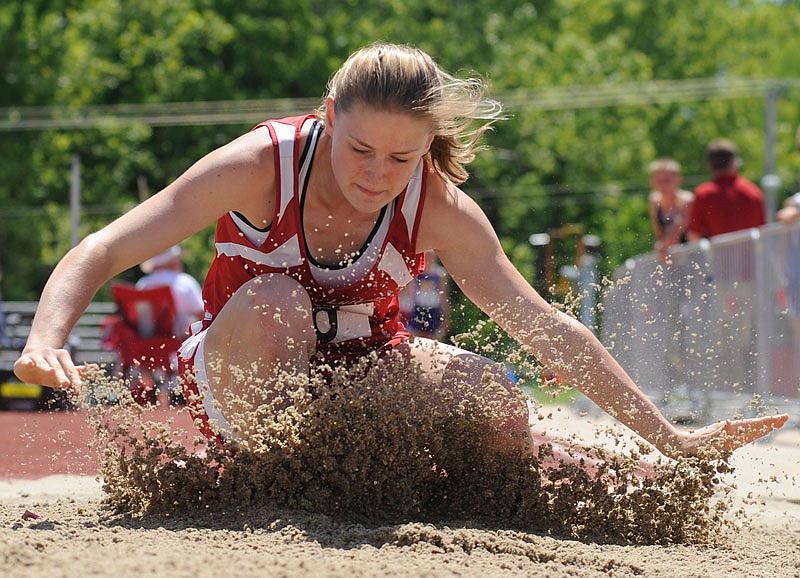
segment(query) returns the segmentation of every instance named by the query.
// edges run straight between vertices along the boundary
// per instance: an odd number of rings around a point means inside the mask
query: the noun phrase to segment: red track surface
[[[69,411],[0,411],[0,480],[25,479],[35,479],[54,474],[96,475],[99,471],[99,460],[96,451],[89,445],[94,433],[84,410]],[[187,412],[164,407],[152,410],[152,415],[148,413],[148,420],[166,420],[174,418],[173,431],[180,428],[187,432],[187,441],[196,434]]]
[[[97,475],[100,467],[97,452],[90,443],[94,433],[85,411],[0,411],[0,480],[36,479],[55,474]],[[168,406],[161,406],[147,411],[147,421],[166,421],[172,419],[171,431],[176,432],[185,432],[184,442],[190,447],[191,441],[197,434],[187,411],[179,411]],[[545,465],[556,465],[559,459],[577,464],[581,456],[570,453],[555,445],[555,457],[545,461]],[[535,434],[535,441],[541,443],[553,441]],[[588,456],[586,466],[592,469],[596,461]],[[644,476],[652,468],[642,463]]]

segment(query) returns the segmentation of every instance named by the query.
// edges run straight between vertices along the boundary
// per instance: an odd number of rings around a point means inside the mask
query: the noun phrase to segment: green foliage
[[[655,156],[672,155],[684,165],[687,189],[706,177],[701,153],[709,139],[727,135],[743,149],[745,175],[758,181],[765,163],[765,101],[763,93],[737,98],[695,98],[679,93],[670,102],[598,104],[563,102],[544,108],[535,104],[533,95],[550,87],[619,87],[632,83],[680,81],[703,78],[800,78],[800,7],[796,2],[643,0],[571,0],[458,2],[454,0],[190,0],[124,2],[120,0],[11,0],[0,5],[0,120],[11,120],[22,107],[60,107],[77,115],[86,106],[322,96],[327,78],[354,48],[378,40],[415,44],[432,53],[445,68],[461,75],[476,73],[487,79],[496,95],[511,95],[508,120],[497,125],[463,189],[476,198],[494,223],[510,256],[529,279],[534,274],[528,235],[576,222],[603,240],[601,267],[606,274],[626,258],[650,249],[652,239],[646,209],[646,166]],[[105,224],[141,198],[170,183],[195,160],[250,128],[250,124],[191,126],[150,126],[144,122],[79,130],[1,131],[0,228],[0,265],[5,271],[2,290],[7,298],[36,299],[51,268],[69,247],[69,167],[74,154],[80,155],[82,169],[83,235]],[[794,190],[800,162],[794,147],[794,131],[800,120],[795,83],[778,99],[777,154],[782,198]],[[190,273],[202,278],[213,250],[210,227],[187,242]],[[465,327],[481,316],[468,306],[461,318]]]

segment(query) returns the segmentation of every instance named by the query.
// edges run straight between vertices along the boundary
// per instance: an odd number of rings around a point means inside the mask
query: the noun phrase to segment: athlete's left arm
[[[445,190],[428,195],[420,226],[419,242],[426,248],[434,249],[445,267],[466,296],[565,382],[578,388],[611,415],[638,433],[666,455],[696,454],[706,447],[733,449],[758,438],[784,424],[788,416],[776,416],[716,424],[695,432],[678,431],[643,393],[592,332],[577,320],[547,303],[524,278],[508,259],[487,217],[475,202],[456,187],[448,186]]]

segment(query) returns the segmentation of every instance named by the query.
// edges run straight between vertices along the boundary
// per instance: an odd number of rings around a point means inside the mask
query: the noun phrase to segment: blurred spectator
[[[659,158],[650,163],[649,168],[650,182],[652,189],[649,198],[649,209],[655,240],[654,249],[661,260],[666,259],[670,247],[676,244],[686,242],[689,219],[689,212],[694,196],[691,192],[680,188],[682,180],[681,167],[677,161],[671,158]]]
[[[738,243],[733,245],[718,244],[711,253],[714,263],[715,277],[708,280],[713,282],[716,308],[720,318],[715,321],[721,333],[715,346],[717,353],[716,379],[721,383],[738,384],[753,383],[754,362],[752,353],[754,340],[753,324],[755,289],[753,281],[755,261],[752,243]],[[740,159],[736,146],[728,139],[713,140],[707,147],[705,157],[713,178],[696,187],[692,206],[688,234],[689,240],[696,240],[766,225],[766,211],[763,194],[759,187],[739,174]]]
[[[202,319],[204,310],[201,288],[197,280],[183,270],[182,249],[176,245],[162,253],[142,263],[141,268],[146,275],[136,283],[136,289],[147,289],[159,286],[167,286],[171,288],[176,308],[176,335],[183,335],[188,333],[189,326],[195,321]]]
[[[734,143],[726,139],[719,139],[711,142],[708,146],[705,154],[707,163],[712,175],[711,180],[698,185],[695,190],[695,199],[691,207],[688,231],[688,239],[693,241],[735,231],[766,225],[766,211],[762,192],[757,185],[741,176],[738,172],[740,160],[737,148]]]
[[[449,311],[449,283],[447,273],[432,250],[425,253],[425,269],[404,288],[399,297],[400,301],[401,316],[409,332],[414,336],[440,339],[446,335],[448,329]]]

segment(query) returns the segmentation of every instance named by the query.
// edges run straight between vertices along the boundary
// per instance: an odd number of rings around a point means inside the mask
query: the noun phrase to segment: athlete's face
[[[407,114],[383,111],[364,105],[355,105],[348,111],[335,114],[333,110],[333,102],[329,101],[326,119],[326,131],[331,138],[331,163],[336,182],[346,200],[359,212],[370,213],[378,211],[401,193],[408,183],[421,158],[427,153],[433,138],[430,123]]]

